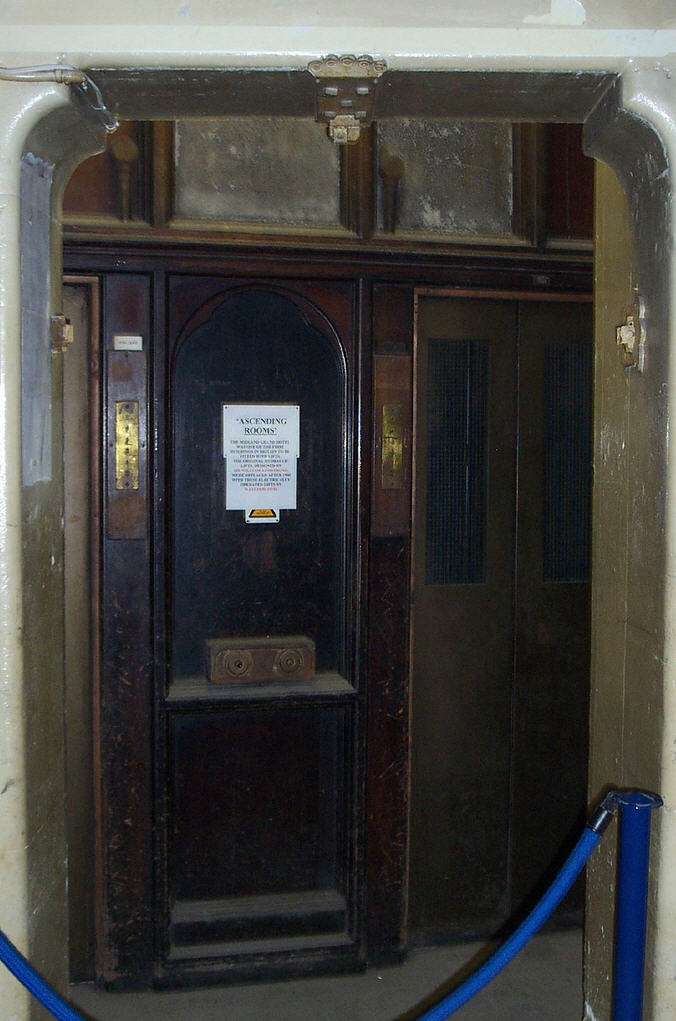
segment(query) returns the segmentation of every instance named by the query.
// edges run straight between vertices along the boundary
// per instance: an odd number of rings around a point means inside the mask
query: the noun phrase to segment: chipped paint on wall
[[[584,4],[577,0],[551,0],[551,6],[549,12],[541,15],[531,14],[527,15],[523,21],[527,24],[540,24],[582,26],[586,20],[586,12]]]

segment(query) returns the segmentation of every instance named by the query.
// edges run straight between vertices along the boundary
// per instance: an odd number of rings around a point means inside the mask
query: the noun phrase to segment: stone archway
[[[666,442],[671,409],[666,385],[670,380],[674,325],[669,307],[676,279],[671,254],[673,235],[669,173],[676,143],[673,103],[665,71],[635,70],[616,81],[605,75],[451,73],[395,73],[388,103],[406,94],[410,116],[438,96],[447,96],[447,111],[466,116],[482,116],[565,118],[587,121],[587,150],[613,167],[627,189],[635,234],[637,279],[647,307],[647,350],[651,363],[630,398],[618,443],[634,443],[633,472],[622,475],[623,525],[596,554],[608,571],[596,582],[595,678],[604,673],[612,679],[598,707],[592,734],[593,755],[616,768],[612,783],[657,786],[668,800],[676,783],[670,747],[676,709],[671,703],[672,590],[667,570],[675,539],[672,475]],[[3,876],[21,940],[34,949],[30,956],[63,982],[64,953],[54,954],[55,940],[44,935],[50,917],[63,920],[64,894],[61,863],[65,853],[59,794],[62,745],[58,683],[45,682],[44,663],[57,659],[60,575],[57,542],[61,501],[58,477],[36,479],[22,491],[19,449],[19,205],[18,166],[22,151],[37,157],[27,177],[55,168],[51,210],[44,204],[22,251],[40,274],[57,265],[50,253],[59,222],[50,213],[69,167],[97,145],[89,135],[81,149],[83,122],[54,86],[12,86],[3,104],[8,123],[0,192],[11,197],[1,214],[7,240],[0,254],[4,293],[0,326],[3,363],[1,381],[5,464],[0,535],[5,545],[3,566],[5,607],[3,702],[7,709],[8,733],[19,735],[26,724],[26,742],[12,738],[6,764],[26,783],[2,807],[8,821],[3,839],[11,866]],[[101,75],[105,97],[114,96],[128,116],[167,117],[183,111],[250,103],[264,77],[268,85],[283,77],[278,99],[299,110],[293,77],[303,72],[249,72],[246,99],[233,72],[138,72]],[[674,891],[666,866],[676,841],[669,812],[664,814],[655,874],[661,886],[654,898],[657,926],[653,958],[655,1018],[670,1017],[675,995],[666,964],[675,944],[669,921]],[[604,593],[622,590],[624,611],[613,635],[598,626],[610,610]],[[646,714],[654,723],[648,748],[633,723],[632,712]],[[623,668],[621,684],[614,685],[613,641],[621,643]],[[644,500],[640,460],[650,464],[652,500]],[[611,493],[616,465],[606,464],[604,496]],[[604,411],[597,413],[597,436],[604,435]],[[46,342],[45,310],[35,310]],[[173,86],[178,75],[184,89],[179,101]],[[598,969],[593,950],[589,957],[591,975]],[[12,986],[7,997],[24,1009]],[[609,722],[609,713],[621,703],[624,709]],[[53,311],[56,296],[42,288]],[[37,902],[40,910],[27,920]],[[60,411],[53,407],[53,426]]]

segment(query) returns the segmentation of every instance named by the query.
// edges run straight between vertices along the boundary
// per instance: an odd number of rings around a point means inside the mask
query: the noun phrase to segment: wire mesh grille
[[[455,584],[484,582],[486,568],[486,512],[488,481],[488,424],[489,350],[487,341],[430,340],[428,355],[428,418],[426,528],[426,584]]]

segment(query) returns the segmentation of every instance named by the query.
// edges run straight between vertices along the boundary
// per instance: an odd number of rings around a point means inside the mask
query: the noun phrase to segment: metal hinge
[[[329,135],[335,143],[344,144],[358,141],[362,125],[372,122],[376,84],[387,68],[386,63],[365,55],[357,57],[353,55],[331,55],[310,62],[308,69],[316,80],[316,118],[318,122],[327,124]]]
[[[51,315],[50,325],[51,339],[51,347],[53,353],[64,354],[73,342],[74,338],[73,327],[70,321],[62,314]]]
[[[635,368],[639,371],[643,371],[645,352],[645,306],[642,298],[637,295],[636,302],[631,307],[625,311],[624,320],[622,324],[616,328],[616,340],[620,350],[621,363],[624,367]]]

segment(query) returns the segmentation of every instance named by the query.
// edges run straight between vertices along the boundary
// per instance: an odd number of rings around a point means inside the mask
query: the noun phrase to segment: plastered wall
[[[7,0],[0,12],[0,65],[66,62],[80,66],[175,67],[304,67],[310,58],[331,52],[371,52],[396,69],[588,69],[623,73],[623,104],[656,130],[663,144],[663,163],[642,170],[663,180],[662,248],[651,256],[665,283],[648,329],[650,365],[644,382],[629,381],[603,358],[596,455],[604,460],[603,486],[596,491],[596,614],[595,677],[601,677],[593,709],[592,778],[599,785],[616,766],[611,782],[657,785],[665,799],[653,869],[648,1018],[665,1021],[676,1015],[676,921],[676,829],[672,807],[676,802],[676,673],[674,669],[674,599],[672,561],[676,547],[676,505],[673,466],[668,464],[666,440],[673,411],[668,385],[676,365],[676,332],[668,304],[676,292],[669,178],[676,148],[676,96],[671,73],[676,73],[676,19],[671,2],[637,4],[610,0],[528,0],[507,6],[495,0],[469,4],[347,3],[338,14],[327,3],[283,5],[264,0],[252,21],[250,5],[206,0],[158,6],[150,0],[104,0],[99,4]],[[80,138],[65,86],[0,83],[0,926],[62,984],[65,978],[64,927],[66,894],[64,880],[63,755],[59,620],[61,611],[60,488],[58,469],[59,404],[53,399],[47,412],[52,429],[54,474],[22,490],[20,387],[20,161],[35,125],[43,123],[41,157],[54,164],[57,184],[73,161],[95,147],[94,137]],[[600,941],[588,927],[588,1018],[608,1017],[607,935]],[[9,1021],[29,1018],[29,1002],[13,979],[0,970],[0,1002]],[[600,863],[596,883],[599,926],[609,922],[602,895],[610,880]],[[606,271],[610,282],[632,265],[630,257]],[[606,323],[614,322],[619,291],[607,300]],[[65,109],[72,117],[67,131],[50,117]],[[637,279],[651,259],[637,251]],[[53,366],[52,397],[58,384],[58,367]],[[92,131],[84,117],[80,134]],[[629,211],[634,232],[638,212]],[[632,173],[622,183],[632,190]]]
[[[520,0],[506,5],[499,0],[440,0],[413,5],[403,0],[392,0],[386,8],[374,1],[348,0],[340,5],[306,0],[291,4],[268,0],[256,4],[254,19],[250,5],[243,0],[224,4],[218,0],[174,0],[158,4],[150,0],[106,0],[94,6],[83,0],[47,4],[42,0],[7,0],[2,9],[3,38],[0,48],[29,64],[37,53],[82,65],[105,61],[106,65],[155,66],[220,66],[285,67],[304,66],[313,56],[330,53],[368,53],[388,58],[394,66],[428,68],[556,67],[574,69],[621,67],[629,56],[658,60],[676,50],[674,10],[669,0],[650,0],[639,4],[624,0]]]
[[[630,544],[643,546],[647,560],[660,555],[663,538],[659,512],[650,529],[652,541],[645,542],[646,521],[638,518],[631,499],[630,474],[653,458],[644,422],[636,412],[636,390],[645,392],[650,383],[633,369],[623,368],[614,335],[618,308],[631,307],[638,278],[629,205],[618,180],[606,164],[597,163],[595,227],[606,243],[612,238],[605,260],[597,262],[595,285],[599,297],[596,304],[595,413],[597,425],[594,452],[595,477],[593,551],[593,672],[595,680],[591,701],[592,758],[589,781],[590,791],[597,794],[610,782],[658,787],[659,779],[655,772],[662,709],[659,685],[654,685],[655,670],[649,670],[650,710],[643,703],[632,708],[631,682],[627,685],[627,661],[638,621],[630,620],[629,559],[616,555]],[[614,825],[590,863],[587,913],[586,958],[590,966],[586,994],[589,1018],[610,1016],[612,998],[613,938],[613,888],[617,848],[617,829]],[[659,644],[661,636],[654,631],[662,616],[651,603],[658,594],[652,590],[642,616],[651,638]],[[640,491],[654,491],[659,503],[660,472],[645,472]],[[637,747],[642,747],[644,763],[651,763],[649,778],[636,760]],[[650,503],[649,514],[657,509]]]

